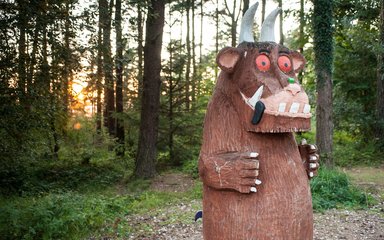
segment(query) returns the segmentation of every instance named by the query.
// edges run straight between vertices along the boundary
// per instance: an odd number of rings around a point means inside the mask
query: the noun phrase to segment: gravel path
[[[314,217],[315,229],[315,240],[334,240],[338,239],[355,240],[361,240],[365,239],[374,240],[384,240],[384,202],[368,210],[351,211],[349,210],[330,210],[323,213],[315,213]],[[141,215],[131,216],[127,219],[132,225],[135,230],[136,234],[132,235],[129,239],[155,240],[178,240],[182,239],[197,240],[202,240],[202,221],[195,222],[191,219],[201,203],[197,201],[193,201],[187,204],[182,203],[175,206],[170,206],[166,209],[146,216]]]
[[[200,219],[197,223],[193,221],[194,214],[201,209],[201,201],[194,200],[187,203],[183,202],[175,205],[170,205],[157,211],[146,214],[136,215],[131,215],[126,218],[132,228],[132,234],[129,239],[153,240],[179,240],[183,239],[198,240],[202,240],[202,223]],[[314,213],[314,240],[335,240],[339,239],[354,240],[362,240],[366,239],[373,240],[384,240],[384,201],[375,206],[367,210],[360,210],[356,211],[350,210],[340,210],[334,209],[319,213]],[[192,184],[186,176],[182,176],[178,174],[165,176],[155,181],[156,185],[152,186],[155,189],[163,191],[182,191]]]

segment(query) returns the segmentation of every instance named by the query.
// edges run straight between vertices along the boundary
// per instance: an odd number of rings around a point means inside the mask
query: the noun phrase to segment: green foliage
[[[129,206],[133,198],[129,196],[123,196],[109,197],[101,195],[83,195],[70,192],[51,194],[38,198],[26,198],[3,201],[2,207],[0,207],[0,233],[3,239],[78,239],[84,237],[90,233],[99,229],[103,226],[108,226],[117,217],[122,217],[130,212]]]
[[[381,154],[373,140],[369,141],[365,141],[365,140],[356,136],[350,132],[344,131],[336,131],[334,134],[334,158],[337,165],[343,167],[361,166],[364,165],[373,166],[377,166],[383,163],[383,159],[381,158]]]
[[[349,179],[346,174],[341,172],[337,170],[333,170],[322,168],[319,171],[319,175],[312,180],[310,184],[312,193],[313,203],[313,208],[317,211],[321,211],[333,208],[339,208],[343,207],[352,208],[363,208],[367,207],[373,203],[373,198],[367,194],[362,192],[354,186],[351,183]]]

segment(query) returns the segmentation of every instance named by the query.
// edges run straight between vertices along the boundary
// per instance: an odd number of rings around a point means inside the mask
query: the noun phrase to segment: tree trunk
[[[377,77],[377,95],[376,110],[378,122],[376,132],[377,143],[381,143],[380,149],[384,150],[384,146],[383,141],[384,143],[384,51],[383,53],[384,45],[384,0],[381,0],[380,19],[379,29],[380,33],[379,38],[379,43],[381,47],[379,50],[378,58]]]
[[[303,48],[305,43],[304,42],[304,27],[305,23],[304,14],[304,0],[300,0],[300,4],[299,17],[300,21],[299,22],[299,45],[300,43],[299,49],[299,51],[302,55],[303,53]],[[303,71],[300,71],[298,74],[298,79],[300,83],[302,83],[303,77]]]
[[[164,12],[165,4],[164,0],[151,0],[148,9],[146,28],[146,32],[144,52],[144,66],[143,89],[141,111],[140,133],[139,140],[138,151],[136,161],[135,176],[143,178],[151,178],[155,176],[156,172],[155,165],[156,167],[157,150],[156,145],[158,133],[160,96],[160,90],[161,80],[160,76],[161,66],[161,54],[164,19]]]
[[[101,98],[103,86],[102,87],[103,69],[102,48],[103,50],[102,41],[102,36],[103,32],[102,27],[102,15],[103,17],[102,8],[102,0],[99,0],[99,18],[98,27],[97,48],[97,66],[96,79],[97,77],[96,84],[97,94],[96,105],[97,109],[96,118],[96,130],[98,134],[100,134],[102,130],[102,105]]]
[[[243,4],[244,4],[242,12],[242,15],[244,15],[248,9],[249,7],[249,0],[243,0]]]
[[[63,93],[62,91],[63,97],[63,103],[64,111],[67,115],[69,112],[69,89],[70,69],[70,59],[71,55],[70,44],[70,22],[69,13],[70,15],[69,7],[69,3],[67,0],[66,5],[65,28],[65,33],[64,37],[65,41],[65,48],[64,63],[63,80],[62,84],[63,88]]]
[[[216,0],[215,18],[215,27],[216,32],[215,43],[215,55],[217,55],[219,51],[219,19],[219,9],[218,11],[219,5],[219,0]],[[218,69],[219,68],[215,67],[215,79],[217,79],[218,75]]]
[[[332,155],[333,133],[332,106],[332,76],[333,54],[333,40],[332,17],[333,12],[332,9],[333,2],[329,0],[314,0],[314,19],[313,23],[314,35],[314,44],[315,60],[316,84],[318,96],[317,97],[316,120],[316,142],[318,146],[322,161],[324,162],[326,166],[330,168],[334,166]]]
[[[191,90],[192,110],[194,106],[196,98],[196,76],[197,72],[196,61],[196,52],[195,29],[195,0],[191,0],[192,6],[192,44],[191,42],[192,48],[192,86]]]
[[[187,0],[186,3],[186,15],[187,25],[186,40],[187,56],[187,60],[185,76],[186,83],[185,86],[185,106],[187,111],[189,111],[190,107],[190,78],[191,58],[191,52],[190,33],[190,12],[191,0]]]
[[[122,156],[124,155],[124,121],[122,117],[123,109],[123,51],[122,32],[122,28],[121,24],[122,20],[121,15],[121,0],[116,0],[115,22],[116,32],[116,57],[115,61],[116,69],[116,112],[120,115],[117,117],[116,128],[116,136],[120,145],[117,152],[117,155]]]
[[[203,29],[204,14],[203,5],[204,1],[202,0],[200,4],[200,18],[201,16],[200,25],[200,30],[199,49],[199,59],[198,76],[196,80],[197,82],[197,96],[200,96],[201,90],[201,78],[202,60],[203,56],[202,52],[203,40],[203,34],[204,30]]]
[[[25,93],[26,75],[26,39],[27,18],[26,11],[26,4],[25,0],[18,0],[17,2],[19,10],[18,19],[18,25],[20,33],[20,35],[18,43],[18,51],[19,55],[18,62],[18,66],[19,88],[22,93]]]
[[[266,0],[262,0],[262,8],[260,9],[262,9],[261,24],[264,22],[265,18],[265,12],[266,4]]]
[[[143,82],[142,84],[143,78],[143,17],[142,13],[141,4],[140,2],[137,3],[138,13],[138,19],[137,23],[138,31],[138,45],[137,49],[138,55],[138,94],[139,100],[141,97],[142,90],[143,88]]]
[[[283,10],[280,15],[280,22],[279,26],[280,24],[279,28],[280,34],[280,39],[279,43],[282,45],[284,44],[284,40],[283,27]],[[282,10],[282,0],[279,0],[279,5],[278,5]]]
[[[113,0],[110,0],[109,5],[107,0],[101,0],[103,13],[102,17],[103,29],[103,68],[105,79],[105,87],[104,85],[105,91],[104,90],[105,98],[105,116],[104,114],[105,121],[105,125],[108,129],[108,133],[113,136],[115,133],[115,120],[113,116],[115,109],[114,85],[113,70],[113,62],[111,50],[111,41],[110,37],[111,33],[111,16],[112,12]]]

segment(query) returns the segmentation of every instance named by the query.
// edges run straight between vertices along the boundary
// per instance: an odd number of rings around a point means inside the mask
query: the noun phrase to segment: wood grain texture
[[[292,132],[309,129],[309,118],[282,118],[278,116],[264,116],[259,124],[255,126],[249,123],[252,117],[252,109],[246,105],[240,95],[240,91],[250,96],[262,83],[266,90],[263,94],[262,98],[272,97],[283,90],[287,85],[286,80],[287,76],[274,68],[268,73],[262,73],[255,68],[254,60],[258,53],[258,49],[254,46],[238,49],[249,52],[237,61],[233,73],[221,72],[215,90],[208,107],[204,125],[203,142],[200,154],[199,171],[204,184],[203,197],[203,234],[205,240],[289,239],[313,239],[313,221],[311,197],[306,168],[303,164],[302,158]],[[276,64],[276,57],[272,54],[279,54],[280,45],[267,45],[271,53],[272,64]],[[257,159],[248,157],[251,152],[259,153]],[[257,193],[250,193],[251,187],[256,187]],[[262,181],[261,185],[255,185],[256,178]],[[290,75],[295,77],[294,72]]]

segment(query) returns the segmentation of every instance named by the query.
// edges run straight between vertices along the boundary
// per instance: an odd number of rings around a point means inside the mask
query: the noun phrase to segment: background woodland
[[[7,239],[46,239],[67,236],[88,236],[95,228],[103,234],[118,231],[112,227],[116,212],[128,213],[142,207],[139,202],[153,204],[155,198],[165,202],[169,198],[136,191],[145,188],[156,174],[168,171],[181,171],[198,178],[197,165],[205,110],[218,74],[215,58],[218,51],[225,46],[236,46],[241,16],[252,2],[219,0],[150,0],[146,1],[124,0],[0,0],[0,196],[0,233]],[[297,139],[306,138],[309,143],[316,142],[320,149],[322,164],[328,168],[362,166],[381,166],[384,162],[384,0],[324,0],[270,1],[262,0],[257,13],[255,35],[271,5],[284,8],[279,23],[280,43],[301,52],[307,59],[306,69],[298,77],[309,96],[313,111],[312,132],[297,135]],[[117,185],[132,193],[119,198],[108,187]],[[200,197],[198,185],[188,195]],[[73,209],[66,213],[56,212],[58,203],[62,209]],[[52,223],[53,215],[62,216]],[[330,204],[319,199],[318,204]],[[102,231],[100,226],[110,226]],[[354,201],[354,190],[350,202]]]

